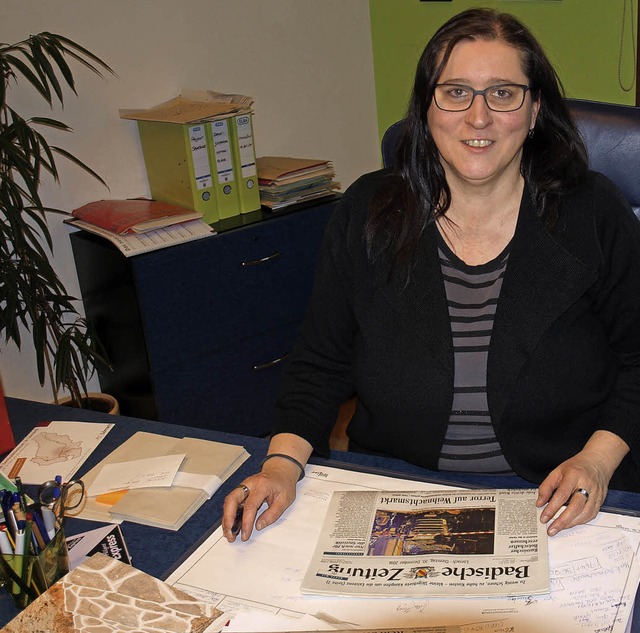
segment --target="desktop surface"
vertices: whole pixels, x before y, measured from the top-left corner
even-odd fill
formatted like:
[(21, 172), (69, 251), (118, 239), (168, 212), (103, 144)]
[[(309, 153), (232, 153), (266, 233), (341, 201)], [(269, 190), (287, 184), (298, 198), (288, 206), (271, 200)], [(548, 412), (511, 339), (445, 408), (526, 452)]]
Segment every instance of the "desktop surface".
[[(121, 527), (134, 567), (163, 580), (202, 543), (220, 523), (224, 496), (245, 478), (258, 470), (260, 462), (266, 454), (268, 443), (266, 439), (121, 416), (116, 416), (12, 398), (7, 398), (7, 406), (16, 442), (20, 441), (39, 423), (54, 420), (75, 420), (115, 423), (113, 428), (81, 467), (78, 476), (85, 474), (118, 446), (139, 430), (175, 437), (193, 437), (244, 446), (251, 456), (189, 520), (178, 532), (124, 522)], [(436, 473), (394, 458), (333, 450), (329, 459), (313, 458), (314, 463), (371, 472), (400, 478), (431, 481), (468, 487), (490, 487), (511, 488), (534, 487), (516, 475), (501, 476), (461, 473)], [(640, 512), (640, 494), (610, 491), (604, 505), (619, 512)], [(4, 590), (0, 595), (0, 627), (16, 615), (17, 610)], [(71, 518), (66, 527), (67, 534), (71, 535), (89, 530), (103, 524)], [(640, 601), (637, 596), (633, 632), (640, 633)]]

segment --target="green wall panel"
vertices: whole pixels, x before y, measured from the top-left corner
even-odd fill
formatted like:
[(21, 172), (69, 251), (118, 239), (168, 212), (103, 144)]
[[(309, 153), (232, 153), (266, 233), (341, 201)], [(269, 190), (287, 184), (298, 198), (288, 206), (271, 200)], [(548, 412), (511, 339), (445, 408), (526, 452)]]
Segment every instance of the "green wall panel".
[(410, 92), (417, 61), (426, 43), (438, 27), (451, 16), (465, 9), (482, 6), (499, 9), (514, 14), (528, 26), (540, 41), (557, 70), (569, 97), (589, 99), (631, 105), (635, 104), (635, 85), (638, 0), (490, 0), (483, 2), (468, 0), (453, 0), (449, 2), (421, 2), (417, 0), (370, 0), (371, 28), (379, 128), (381, 135), (390, 124), (403, 117)]

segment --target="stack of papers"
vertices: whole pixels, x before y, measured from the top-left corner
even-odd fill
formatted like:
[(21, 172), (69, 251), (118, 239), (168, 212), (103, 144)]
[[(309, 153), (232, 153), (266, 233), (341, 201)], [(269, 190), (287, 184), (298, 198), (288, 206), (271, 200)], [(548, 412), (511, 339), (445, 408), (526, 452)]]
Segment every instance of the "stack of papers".
[(333, 196), (340, 186), (334, 179), (335, 173), (331, 162), (326, 160), (268, 156), (257, 158), (257, 167), (259, 182), (260, 200), (262, 205), (273, 212), (293, 205), (328, 196)]
[(74, 218), (119, 234), (144, 233), (155, 229), (196, 219), (201, 219), (204, 214), (164, 202), (144, 199), (127, 199), (123, 200), (102, 200), (89, 203), (73, 210), (71, 214)]
[[(548, 540), (551, 594), (478, 597), (435, 596), (393, 597), (306, 595), (301, 590), (306, 570), (313, 559), (315, 547), (325, 533), (323, 524), (334, 494), (347, 490), (362, 494), (357, 505), (343, 507), (341, 531), (347, 538), (336, 537), (344, 554), (351, 545), (353, 532), (368, 524), (366, 498), (378, 491), (399, 491), (452, 492), (453, 488), (444, 485), (314, 465), (306, 465), (306, 477), (297, 485), (296, 502), (277, 523), (262, 531), (255, 531), (248, 542), (236, 541), (231, 547), (219, 528), (166, 580), (169, 584), (209, 600), (224, 612), (231, 623), (224, 631), (296, 631), (325, 630), (410, 631), (440, 633), (537, 633), (550, 631), (554, 633), (624, 633), (631, 614), (640, 575), (640, 517), (602, 512), (587, 524), (564, 530)], [(260, 617), (266, 613), (297, 618), (317, 616), (319, 626), (262, 628)], [(523, 518), (516, 506), (507, 503), (501, 510), (506, 514), (511, 510), (510, 524), (505, 537), (519, 533)], [(364, 582), (374, 577), (363, 557), (358, 556), (350, 578)], [(381, 563), (377, 581), (390, 581), (391, 569)], [(421, 585), (429, 576), (418, 563), (414, 581)], [(392, 560), (405, 566), (415, 556), (401, 553)], [(233, 627), (239, 612), (254, 614), (253, 622), (245, 624), (243, 615)], [(482, 574), (487, 564), (476, 565), (469, 558), (469, 567)], [(513, 566), (512, 556), (502, 557), (502, 567)], [(431, 578), (434, 582), (452, 577), (442, 574)]]
[(125, 256), (130, 256), (209, 236), (215, 234), (215, 230), (202, 219), (203, 213), (187, 209), (163, 202), (141, 199), (128, 199), (126, 200), (103, 200), (89, 203), (72, 211), (72, 218), (66, 219), (65, 223), (98, 235), (112, 241)]
[(69, 512), (70, 516), (106, 522), (120, 522), (124, 520), (177, 531), (249, 456), (244, 447), (211, 441), (185, 437), (181, 439), (144, 432), (137, 432), (83, 477), (87, 494), (84, 504), (76, 511)]
[(119, 234), (82, 220), (72, 219), (66, 219), (65, 223), (75, 227), (103, 237), (115, 245), (125, 257), (129, 257), (211, 236), (217, 233), (212, 227), (202, 220), (197, 219), (158, 228), (141, 233)]
[(209, 90), (183, 90), (179, 96), (152, 107), (143, 109), (119, 109), (120, 118), (142, 121), (166, 122), (187, 124), (198, 122), (211, 121), (232, 116), (251, 112), (253, 101), (252, 97), (236, 94), (227, 94)]

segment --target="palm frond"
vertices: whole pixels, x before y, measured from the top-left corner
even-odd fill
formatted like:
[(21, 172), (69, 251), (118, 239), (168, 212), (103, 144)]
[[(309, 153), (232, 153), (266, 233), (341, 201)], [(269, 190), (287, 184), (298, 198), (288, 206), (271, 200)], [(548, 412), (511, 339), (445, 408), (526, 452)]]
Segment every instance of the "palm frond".
[(70, 295), (51, 264), (53, 242), (47, 220), (49, 215), (67, 213), (44, 204), (40, 197), (41, 179), (43, 173), (59, 181), (57, 160), (67, 160), (106, 185), (103, 179), (85, 163), (64, 148), (50, 145), (44, 133), (48, 129), (72, 133), (68, 125), (52, 117), (36, 116), (25, 119), (9, 105), (11, 87), (22, 80), (32, 87), (50, 108), (56, 102), (63, 104), (66, 88), (76, 93), (72, 64), (79, 64), (101, 77), (106, 73), (114, 74), (111, 68), (90, 51), (67, 38), (50, 32), (43, 32), (12, 45), (0, 44), (0, 338), (22, 347), (22, 332), (29, 331), (34, 345), (38, 379), (43, 385), (47, 380), (51, 385), (56, 399), (59, 389), (67, 389), (80, 406), (82, 393), (86, 394), (87, 382), (99, 364), (109, 365), (104, 349), (91, 327), (78, 313), (76, 298)]
[(62, 148), (53, 146), (50, 148), (54, 152), (65, 157), (69, 161), (73, 163), (80, 168), (89, 174), (98, 181), (105, 186), (108, 187), (107, 183), (105, 182), (99, 174), (85, 164), (67, 151)]

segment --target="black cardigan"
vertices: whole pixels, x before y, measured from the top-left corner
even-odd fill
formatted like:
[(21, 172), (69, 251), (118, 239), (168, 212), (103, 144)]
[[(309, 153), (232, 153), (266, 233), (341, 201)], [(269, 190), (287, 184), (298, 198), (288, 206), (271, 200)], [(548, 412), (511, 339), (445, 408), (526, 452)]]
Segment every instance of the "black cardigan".
[[(538, 219), (526, 187), (495, 318), (488, 359), (487, 397), (495, 431), (507, 460), (518, 476), (539, 483), (553, 467), (580, 451), (594, 430), (607, 429), (625, 440), (632, 449), (611, 480), (611, 488), (640, 491), (640, 225), (620, 191), (601, 174), (590, 173), (578, 191), (565, 197), (555, 229), (550, 233)], [(273, 433), (290, 432), (306, 438), (320, 454), (328, 452), (328, 439), (340, 403), (355, 393), (359, 404), (347, 431), (354, 442), (366, 450), (389, 455), (436, 470), (453, 400), (453, 349), (444, 285), (437, 253), (436, 228), (432, 223), (421, 235), (409, 284), (388, 276), (384, 262), (369, 262), (362, 235), (369, 202), (386, 174), (382, 171), (363, 176), (347, 190), (328, 224), (320, 257), (313, 296), (298, 342), (287, 364), (275, 414)]]

